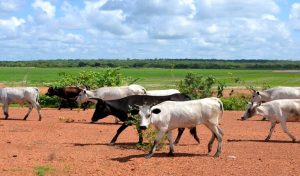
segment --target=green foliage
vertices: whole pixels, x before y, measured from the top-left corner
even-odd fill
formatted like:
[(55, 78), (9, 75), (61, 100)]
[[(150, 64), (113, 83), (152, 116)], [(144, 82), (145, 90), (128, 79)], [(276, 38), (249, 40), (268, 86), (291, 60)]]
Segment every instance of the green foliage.
[(248, 101), (250, 97), (244, 97), (244, 94), (243, 96), (239, 95), (234, 95), (236, 96), (227, 97), (229, 98), (223, 98), (222, 96), (221, 101), (223, 102), (224, 110), (240, 110), (244, 111), (247, 105)]
[(60, 99), (56, 96), (51, 97), (44, 95), (40, 95), (39, 100), (39, 102), (42, 108), (47, 107), (51, 108), (55, 108), (59, 107)]
[(190, 95), (193, 98), (203, 98), (210, 97), (212, 94), (212, 87), (213, 85), (216, 81), (214, 77), (210, 76), (205, 76), (198, 74), (193, 73), (189, 73), (185, 76), (184, 80), (180, 81), (179, 85), (178, 85), (180, 92)]
[(64, 72), (60, 72), (59, 75), (60, 79), (53, 83), (52, 82), (52, 86), (57, 87), (72, 86), (70, 85), (81, 86), (87, 86), (91, 88), (92, 89), (94, 89), (105, 86), (118, 86), (130, 80), (130, 78), (124, 76), (120, 73), (120, 69), (104, 69), (103, 71), (97, 72), (89, 70), (90, 71), (82, 71), (78, 73), (80, 74), (71, 74)]
[(93, 67), (98, 68), (96, 67), (106, 68), (108, 67), (113, 68), (117, 67), (128, 68), (164, 68), (173, 69), (171, 68), (180, 69), (292, 69), (296, 70), (300, 69), (300, 61), (274, 60), (228, 60), (206, 59), (147, 59), (143, 60), (135, 59), (128, 59), (124, 60), (116, 59), (100, 59), (96, 60), (80, 59), (60, 59), (56, 60), (45, 60), (23, 61), (0, 61), (0, 67), (40, 67), (44, 68), (53, 67), (81, 67), (79, 68)]
[[(154, 143), (154, 141), (158, 133), (158, 131), (154, 129), (150, 126), (143, 134), (143, 138), (145, 142), (146, 140), (148, 143), (143, 142), (145, 143), (139, 144), (141, 143), (136, 144), (137, 148), (139, 149), (146, 150), (150, 150), (150, 149)], [(140, 128), (140, 124), (141, 120), (140, 116), (136, 114), (135, 115), (130, 113), (128, 114), (134, 119), (125, 122), (125, 123), (135, 125), (136, 129), (138, 129)], [(165, 135), (161, 141), (158, 147), (158, 148), (162, 148), (162, 147), (166, 146), (166, 145), (165, 141), (167, 140), (167, 136)], [(129, 110), (129, 112), (134, 108), (130, 107)]]
[(34, 167), (34, 171), (37, 176), (44, 176), (48, 173), (53, 173), (55, 170), (52, 166), (46, 165), (42, 166), (38, 166)]

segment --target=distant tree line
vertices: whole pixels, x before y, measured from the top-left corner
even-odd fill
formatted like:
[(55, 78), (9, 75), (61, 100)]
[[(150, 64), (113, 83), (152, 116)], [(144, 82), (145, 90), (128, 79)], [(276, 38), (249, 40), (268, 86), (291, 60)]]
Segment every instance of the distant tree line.
[(165, 68), (172, 69), (170, 68), (179, 69), (300, 69), (300, 61), (282, 60), (228, 60), (206, 59), (142, 59), (144, 60), (138, 59), (99, 59), (95, 60), (75, 59), (59, 59), (55, 60), (44, 60), (22, 61), (0, 61), (0, 67), (94, 67), (113, 68), (117, 67), (124, 68)]

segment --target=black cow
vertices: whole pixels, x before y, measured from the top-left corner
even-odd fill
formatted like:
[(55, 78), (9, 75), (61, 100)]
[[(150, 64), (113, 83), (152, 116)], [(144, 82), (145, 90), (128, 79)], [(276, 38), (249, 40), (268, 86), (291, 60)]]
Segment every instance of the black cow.
[[(125, 129), (130, 125), (133, 125), (130, 123), (134, 118), (128, 116), (128, 113), (137, 114), (138, 111), (136, 110), (131, 111), (130, 107), (133, 107), (137, 105), (141, 106), (142, 105), (151, 105), (160, 103), (164, 101), (185, 101), (191, 98), (186, 95), (178, 93), (179, 94), (175, 94), (166, 96), (159, 96), (139, 95), (135, 95), (126, 97), (121, 99), (104, 101), (103, 99), (94, 98), (98, 100), (95, 111), (91, 120), (93, 123), (100, 119), (104, 118), (111, 115), (118, 117), (123, 123), (113, 138), (110, 143), (114, 145), (116, 141), (121, 132)], [(199, 139), (196, 132), (196, 126), (190, 130), (190, 132), (198, 143), (200, 143)], [(184, 128), (178, 130), (178, 135), (174, 143), (178, 143), (183, 132)], [(137, 128), (139, 136), (139, 143), (143, 143), (143, 138), (140, 129)]]
[[(66, 86), (68, 87), (64, 87), (58, 88), (50, 87), (45, 95), (50, 96), (57, 96), (63, 99), (67, 100), (69, 106), (72, 111), (73, 107), (73, 104), (76, 103), (75, 100), (76, 98), (83, 89), (83, 88), (75, 86)], [(62, 106), (62, 99), (61, 101), (58, 109), (60, 110)], [(87, 106), (87, 104), (86, 102), (83, 106), (84, 111), (85, 110)]]

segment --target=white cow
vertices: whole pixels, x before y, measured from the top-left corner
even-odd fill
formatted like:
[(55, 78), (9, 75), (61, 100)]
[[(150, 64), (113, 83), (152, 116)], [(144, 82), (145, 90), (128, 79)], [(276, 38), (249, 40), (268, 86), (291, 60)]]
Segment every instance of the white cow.
[(28, 113), (25, 116), (23, 120), (26, 120), (33, 108), (33, 107), (37, 109), (39, 116), (39, 121), (41, 121), (41, 115), (40, 110), (41, 108), (38, 101), (39, 97), (39, 92), (38, 88), (34, 87), (8, 87), (6, 88), (0, 88), (0, 103), (4, 104), (3, 105), (3, 110), (6, 120), (9, 116), (8, 111), (9, 104), (13, 103), (24, 104), (30, 104)]
[(146, 95), (157, 96), (163, 96), (170, 95), (178, 93), (180, 93), (180, 91), (175, 89), (168, 89), (164, 90), (147, 90)]
[(139, 85), (133, 84), (133, 85), (117, 87), (102, 87), (95, 90), (89, 90), (83, 89), (79, 94), (79, 95), (76, 100), (78, 104), (84, 103), (88, 101), (95, 103), (98, 101), (90, 98), (100, 98), (104, 100), (113, 100), (123, 98), (132, 95), (142, 95), (146, 94), (146, 89), (143, 87)]
[[(91, 98), (99, 98), (103, 100), (112, 100), (119, 99), (132, 95), (142, 95), (146, 94), (146, 89), (139, 85), (133, 84), (128, 86), (114, 87), (102, 87), (95, 90), (88, 90), (84, 89), (80, 92), (78, 97), (76, 100), (78, 104), (84, 103), (88, 101), (92, 102), (96, 104), (97, 102), (97, 100)], [(115, 123), (119, 122), (118, 121), (117, 117), (116, 119), (115, 117)]]
[(214, 157), (218, 157), (220, 155), (222, 146), (222, 139), (223, 133), (219, 126), (219, 121), (222, 116), (224, 110), (222, 102), (218, 98), (212, 97), (198, 100), (182, 101), (166, 101), (150, 108), (150, 106), (145, 106), (140, 107), (139, 115), (141, 116), (141, 124), (140, 122), (141, 129), (145, 129), (150, 125), (148, 124), (153, 124), (159, 132), (149, 153), (146, 157), (150, 158), (154, 153), (158, 144), (165, 133), (169, 134), (168, 135), (169, 145), (170, 149), (169, 152), (169, 156), (174, 156), (174, 149), (172, 135), (172, 130), (179, 128), (190, 128), (194, 127), (199, 124), (203, 124), (209, 128), (212, 132), (212, 136), (208, 144), (208, 152), (211, 152), (212, 145), (216, 137), (218, 141), (218, 147)]
[(286, 121), (300, 121), (300, 99), (282, 99), (280, 100), (276, 100), (261, 104), (255, 103), (252, 105), (249, 104), (250, 108), (246, 111), (242, 117), (242, 120), (245, 120), (255, 115), (260, 115), (264, 117), (268, 118), (271, 123), (271, 127), (269, 133), (270, 134), (266, 137), (265, 141), (269, 141), (270, 138), (275, 127), (276, 123), (280, 123), (283, 130), (292, 140), (295, 143), (296, 139), (288, 130), (286, 125)]
[[(259, 91), (253, 90), (253, 93), (250, 100), (252, 104), (255, 103), (263, 103), (268, 102), (273, 100), (282, 99), (300, 99), (300, 87), (275, 87), (267, 90), (261, 91)], [(248, 111), (249, 108), (252, 108), (252, 106), (247, 106), (249, 107), (245, 110)], [(265, 120), (265, 117), (262, 119)]]

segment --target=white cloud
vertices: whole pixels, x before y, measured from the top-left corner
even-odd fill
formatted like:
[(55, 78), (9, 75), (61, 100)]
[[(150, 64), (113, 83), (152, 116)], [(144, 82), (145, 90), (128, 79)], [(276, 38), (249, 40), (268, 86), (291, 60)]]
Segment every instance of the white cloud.
[(3, 39), (9, 39), (17, 37), (20, 31), (19, 30), (26, 22), (25, 20), (21, 18), (19, 19), (15, 17), (12, 17), (8, 19), (0, 19), (0, 42), (2, 38)]
[(56, 7), (51, 4), (50, 2), (42, 0), (35, 0), (33, 4), (32, 5), (33, 8), (35, 9), (39, 9), (43, 11), (43, 13), (45, 13), (48, 18), (53, 18), (55, 17)]
[[(58, 0), (33, 0), (31, 5), (35, 12), (25, 10), (26, 16), (22, 17), (18, 16), (22, 11), (15, 10), (0, 18), (0, 38), (15, 38), (9, 41), (0, 43), (0, 47), (9, 52), (12, 47), (19, 48), (17, 53), (22, 57), (22, 51), (28, 51), (35, 57), (54, 58), (121, 58), (131, 57), (140, 58), (168, 57), (179, 58), (238, 58), (289, 58), (300, 55), (300, 50), (295, 41), (292, 29), (300, 29), (300, 3), (294, 3), (290, 12), (288, 21), (281, 18), (283, 11), (276, 0), (254, 0), (250, 1), (232, 0), (111, 0), (90, 0), (74, 1), (66, 0), (62, 2)], [(8, 2), (18, 2), (13, 0)]]
[(289, 14), (289, 18), (292, 19), (300, 19), (300, 3), (294, 3), (292, 6), (291, 13)]
[(0, 0), (0, 11), (4, 11), (9, 12), (16, 11), (18, 9), (18, 5), (17, 2), (16, 2), (13, 0), (8, 1), (6, 0)]
[(201, 18), (224, 18), (245, 17), (260, 17), (261, 14), (264, 13), (272, 14), (280, 12), (280, 9), (278, 5), (272, 0), (263, 0), (265, 1), (257, 0), (246, 1), (236, 0), (204, 0), (200, 1), (197, 1), (197, 9), (198, 17)]
[(293, 5), (292, 3), (291, 11), (289, 15), (289, 22), (292, 29), (296, 30), (300, 30), (300, 3), (294, 3)]

